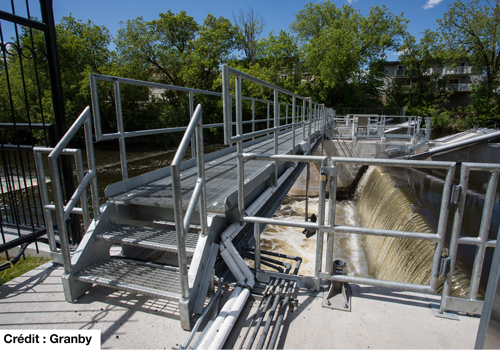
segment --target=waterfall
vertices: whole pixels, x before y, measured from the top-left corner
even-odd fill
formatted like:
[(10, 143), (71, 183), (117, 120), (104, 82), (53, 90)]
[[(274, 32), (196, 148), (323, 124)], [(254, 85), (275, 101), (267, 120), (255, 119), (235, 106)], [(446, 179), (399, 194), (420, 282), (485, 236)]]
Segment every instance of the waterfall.
[[(410, 196), (400, 187), (396, 183), (390, 174), (381, 167), (370, 167), (361, 180), (356, 191), (358, 210), (362, 227), (428, 233), (434, 233), (426, 222), (423, 216), (417, 211), (417, 207)], [(420, 240), (366, 235), (364, 249), (370, 275), (375, 278), (400, 282), (419, 284), (429, 284), (435, 243)], [(454, 274), (451, 296), (467, 297), (470, 282), (463, 272), (457, 267)], [(439, 284), (439, 293), (442, 289), (444, 277), (440, 275)]]

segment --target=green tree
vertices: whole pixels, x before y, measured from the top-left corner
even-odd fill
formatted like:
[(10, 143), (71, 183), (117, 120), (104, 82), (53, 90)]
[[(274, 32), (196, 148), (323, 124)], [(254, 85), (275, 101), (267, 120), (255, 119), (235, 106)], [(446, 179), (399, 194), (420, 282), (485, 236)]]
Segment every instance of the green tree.
[(498, 118), (498, 90), (500, 83), (500, 0), (489, 0), (485, 1), (473, 0), (465, 2), (458, 0), (449, 6), (442, 19), (438, 20), (440, 39), (440, 49), (447, 60), (453, 64), (460, 60), (467, 58), (477, 73), (486, 75), (486, 81), (478, 82), (472, 95), (473, 100), (470, 106), (480, 120)]
[(233, 13), (235, 25), (238, 29), (238, 34), (237, 38), (238, 42), (238, 48), (244, 51), (246, 62), (248, 65), (253, 62), (258, 55), (260, 36), (265, 25), (265, 22), (262, 16), (249, 7), (247, 11), (239, 10), (237, 15)]
[(355, 103), (359, 97), (366, 96), (365, 102), (374, 101), (378, 104), (380, 93), (380, 81), (383, 77), (384, 73), (379, 64), (384, 61), (384, 55), (387, 50), (398, 50), (404, 35), (407, 21), (401, 16), (394, 15), (384, 6), (380, 7), (376, 6), (371, 8), (367, 18), (348, 4), (339, 8), (329, 1), (316, 4), (308, 3), (300, 10), (291, 26), (292, 31), (296, 33), (300, 41), (303, 61), (317, 99), (326, 101), (329, 106), (341, 106)]

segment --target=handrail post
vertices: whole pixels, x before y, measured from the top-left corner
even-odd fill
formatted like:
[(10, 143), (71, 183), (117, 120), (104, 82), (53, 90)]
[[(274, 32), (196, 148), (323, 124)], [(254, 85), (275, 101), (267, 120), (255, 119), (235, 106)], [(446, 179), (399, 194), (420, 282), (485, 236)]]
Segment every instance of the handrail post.
[(295, 116), (296, 102), (296, 98), (294, 95), (292, 98), (292, 136), (292, 146), (294, 150), (296, 145), (295, 140)]
[(128, 174), (126, 154), (126, 149), (124, 133), (124, 129), (121, 98), (120, 83), (119, 79), (114, 82), (115, 103), (116, 115), (118, 133), (120, 134), (119, 142), (122, 177), (123, 181), (124, 180), (128, 179)]
[[(280, 108), (278, 91), (274, 89), (274, 129), (275, 127), (274, 136), (274, 154), (278, 154), (279, 153), (278, 142), (278, 129), (275, 129), (280, 126)], [(274, 186), (277, 187), (278, 185), (278, 161), (275, 161), (274, 164), (275, 171), (274, 172)]]
[[(255, 100), (252, 100), (252, 132), (255, 132)], [(255, 137), (254, 137), (251, 139), (255, 139)]]
[[(193, 90), (189, 91), (189, 113), (190, 120), (193, 116), (194, 112), (194, 109)], [(195, 135), (192, 135), (191, 142), (191, 156), (193, 160), (196, 156), (196, 148)]]
[(304, 142), (306, 137), (305, 136), (305, 126), (306, 128), (305, 119), (305, 109), (306, 103), (305, 99), (302, 99), (302, 118), (302, 142)]
[[(245, 208), (244, 199), (244, 159), (240, 157), (237, 157), (238, 179), (238, 211), (239, 213), (238, 218), (241, 223), (243, 217)], [(236, 102), (236, 132), (237, 136), (243, 136), (242, 115), (242, 80), (241, 76), (235, 76)], [(237, 143), (237, 154), (243, 153), (243, 140), (240, 139)], [(268, 122), (269, 124), (269, 117)]]
[(338, 167), (336, 163), (331, 159), (331, 167), (333, 168), (333, 172), (330, 177), (329, 186), (329, 203), (328, 224), (330, 231), (328, 232), (327, 241), (326, 266), (326, 272), (329, 276), (333, 273), (332, 268), (333, 255), (334, 247), (334, 228), (335, 224), (336, 204), (337, 175), (338, 171)]
[(223, 106), (224, 136), (224, 143), (229, 146), (232, 132), (232, 127), (231, 123), (232, 123), (231, 117), (232, 103), (230, 96), (229, 72), (227, 66), (222, 66), (222, 84), (223, 102)]

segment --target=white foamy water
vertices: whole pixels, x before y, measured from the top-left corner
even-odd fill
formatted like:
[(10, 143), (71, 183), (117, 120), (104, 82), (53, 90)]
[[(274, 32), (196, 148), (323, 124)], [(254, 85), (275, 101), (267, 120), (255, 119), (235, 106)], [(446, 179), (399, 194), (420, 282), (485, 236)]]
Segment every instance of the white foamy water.
[[(303, 262), (299, 271), (300, 275), (314, 276), (317, 235), (306, 239), (302, 233), (302, 229), (284, 226), (268, 225), (261, 236), (261, 249), (276, 252), (303, 257)], [(369, 277), (364, 251), (364, 241), (362, 236), (358, 234), (336, 233), (334, 243), (334, 259), (341, 259), (347, 262), (346, 273), (352, 276)], [(287, 195), (276, 212), (273, 218), (303, 221), (305, 214), (305, 198)], [(360, 226), (360, 222), (355, 202), (351, 201), (341, 201), (336, 203), (336, 218), (335, 222), (337, 225)], [(308, 210), (309, 217), (313, 213), (318, 214), (319, 198), (310, 198)], [(324, 233), (324, 243), (323, 256), (325, 260), (327, 236)], [(328, 214), (328, 200), (325, 207)], [(323, 271), (325, 271), (325, 261), (323, 262)]]

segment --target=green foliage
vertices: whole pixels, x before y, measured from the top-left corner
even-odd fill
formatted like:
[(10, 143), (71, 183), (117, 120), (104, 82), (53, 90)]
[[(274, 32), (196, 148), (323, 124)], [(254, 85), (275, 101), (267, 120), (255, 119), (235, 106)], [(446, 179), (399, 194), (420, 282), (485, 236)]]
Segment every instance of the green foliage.
[(384, 75), (383, 69), (380, 69), (380, 63), (384, 61), (385, 50), (398, 50), (405, 32), (407, 21), (401, 16), (394, 15), (384, 6), (380, 7), (376, 6), (371, 8), (368, 16), (364, 17), (360, 12), (349, 5), (343, 5), (341, 9), (328, 1), (316, 4), (308, 3), (296, 16), (296, 20), (291, 24), (291, 28), (297, 35), (301, 43), (301, 54), (314, 96), (331, 106), (356, 105), (361, 103), (378, 104), (380, 81)]
[[(11, 268), (4, 271), (0, 271), (1, 282), (0, 285), (8, 282), (47, 262), (51, 261), (51, 258), (37, 257), (26, 257), (25, 259), (21, 259), (18, 263)], [(7, 260), (5, 254), (0, 254), (0, 264), (4, 264)]]
[(477, 0), (472, 0), (465, 2), (458, 0), (449, 6), (442, 19), (438, 20), (439, 28), (439, 44), (438, 49), (443, 57), (452, 64), (465, 58), (469, 60), (476, 74), (486, 74), (485, 82), (477, 81), (471, 96), (471, 103), (468, 110), (476, 115), (479, 120), (494, 119), (500, 120), (498, 109), (500, 78), (500, 0), (483, 1)]

